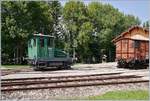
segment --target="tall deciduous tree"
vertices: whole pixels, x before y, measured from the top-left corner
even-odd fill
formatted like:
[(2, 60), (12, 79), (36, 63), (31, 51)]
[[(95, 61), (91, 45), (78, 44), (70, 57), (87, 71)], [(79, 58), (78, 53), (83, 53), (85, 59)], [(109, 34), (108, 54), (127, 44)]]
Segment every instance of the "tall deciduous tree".
[(93, 38), (93, 34), (92, 36), (93, 32), (93, 27), (92, 23), (88, 22), (86, 22), (82, 24), (80, 31), (77, 37), (79, 47), (77, 48), (79, 48), (78, 51), (79, 49), (78, 53), (80, 54), (81, 58), (82, 61), (86, 61), (86, 59), (91, 58), (92, 52), (91, 50), (90, 52), (90, 47), (89, 46), (91, 42), (92, 44)]
[(74, 42), (75, 44), (77, 40), (76, 39), (79, 33), (80, 29), (80, 28), (85, 21), (87, 21), (88, 17), (87, 19), (87, 11), (86, 7), (83, 2), (77, 1), (70, 1), (66, 3), (63, 9), (63, 17), (66, 28), (67, 32), (68, 30), (67, 37), (68, 41), (65, 47), (68, 49), (68, 46), (70, 51), (71, 51), (71, 54), (74, 46)]
[(54, 22), (52, 26), (53, 26), (52, 29), (53, 27), (53, 31), (52, 35), (55, 36), (55, 47), (63, 49), (61, 48), (64, 48), (64, 36), (65, 32), (63, 27), (63, 23), (62, 19), (63, 21), (62, 16), (62, 7), (60, 2), (58, 1), (48, 1), (49, 7), (50, 5), (51, 12), (50, 12), (52, 16), (53, 20), (53, 22)]
[(149, 21), (145, 21), (143, 24), (143, 27), (148, 28), (149, 28), (150, 20), (147, 20)]
[[(69, 1), (62, 7), (59, 1), (55, 1), (2, 1), (2, 57), (14, 58), (15, 57), (21, 57), (26, 55), (25, 49), (27, 45), (27, 40), (30, 35), (34, 32), (42, 32), (45, 34), (53, 35), (56, 37), (55, 42), (56, 48), (62, 48), (72, 54), (74, 49), (79, 58), (82, 62), (94, 61), (94, 57), (98, 63), (102, 54), (106, 54), (111, 62), (115, 55), (115, 48), (111, 40), (114, 38), (126, 29), (127, 29), (133, 25), (140, 25), (140, 20), (136, 17), (132, 15), (128, 15), (124, 14), (109, 4), (103, 4), (100, 2), (92, 2), (87, 5), (80, 1)], [(142, 26), (149, 26), (147, 21)]]
[(30, 34), (32, 34), (36, 31), (37, 32), (42, 32), (44, 27), (44, 30), (46, 34), (53, 31), (50, 30), (52, 29), (53, 21), (52, 15), (50, 14), (50, 10), (49, 6), (46, 2), (24, 1), (16, 1), (18, 2), (12, 1), (2, 1), (2, 55), (8, 55), (9, 58), (17, 58), (25, 56), (26, 52), (27, 40)]
[(124, 15), (123, 13), (119, 12), (119, 10), (108, 4), (103, 4), (99, 2), (93, 2), (88, 5), (89, 18), (93, 24), (96, 30), (99, 41), (100, 48), (103, 50), (105, 50), (105, 55), (106, 53), (109, 58), (109, 61), (111, 61), (112, 56), (115, 56), (114, 47), (113, 42), (112, 44), (111, 40), (126, 29), (132, 26), (133, 25), (139, 25), (140, 23), (139, 19), (134, 17), (135, 16), (129, 15)]

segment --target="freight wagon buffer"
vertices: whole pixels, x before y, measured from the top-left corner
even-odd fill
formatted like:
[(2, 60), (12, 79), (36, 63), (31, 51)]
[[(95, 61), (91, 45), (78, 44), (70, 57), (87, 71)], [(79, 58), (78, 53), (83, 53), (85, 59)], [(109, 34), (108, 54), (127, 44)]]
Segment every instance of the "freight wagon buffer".
[(118, 67), (121, 68), (127, 68), (125, 67), (132, 68), (140, 68), (147, 67), (149, 63), (149, 32), (148, 30), (138, 26), (135, 26), (129, 29), (128, 30), (128, 31), (121, 33), (119, 36), (112, 40), (116, 46), (116, 59), (118, 63)]
[(62, 67), (66, 68), (70, 68), (70, 66), (72, 62), (72, 60), (67, 53), (63, 51), (56, 48), (54, 48), (54, 37), (49, 35), (37, 34), (35, 34), (29, 39), (28, 44), (28, 63), (32, 66), (34, 70), (39, 70), (43, 69), (47, 67), (57, 67), (61, 68)]

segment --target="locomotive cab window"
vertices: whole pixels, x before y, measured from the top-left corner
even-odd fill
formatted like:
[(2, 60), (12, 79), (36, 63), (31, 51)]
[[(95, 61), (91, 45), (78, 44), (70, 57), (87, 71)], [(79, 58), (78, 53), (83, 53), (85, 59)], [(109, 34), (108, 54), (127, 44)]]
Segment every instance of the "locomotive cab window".
[(53, 44), (54, 39), (52, 38), (48, 38), (48, 47), (53, 47), (53, 46), (54, 42)]
[(36, 39), (34, 37), (33, 41), (33, 45), (35, 48), (36, 44)]
[(134, 48), (139, 48), (140, 46), (140, 41), (136, 40), (134, 42)]
[(44, 47), (44, 38), (40, 38), (40, 43), (41, 47)]
[(32, 44), (30, 39), (28, 43), (29, 47), (33, 47), (32, 46), (31, 44)]

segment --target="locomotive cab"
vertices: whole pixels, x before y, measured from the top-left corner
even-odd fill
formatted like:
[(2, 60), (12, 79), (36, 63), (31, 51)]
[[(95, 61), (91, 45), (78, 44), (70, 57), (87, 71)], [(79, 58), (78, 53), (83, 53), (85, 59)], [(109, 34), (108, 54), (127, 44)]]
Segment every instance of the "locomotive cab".
[(58, 68), (63, 67), (68, 68), (72, 62), (72, 60), (67, 53), (59, 49), (56, 49), (54, 46), (54, 36), (39, 34), (35, 34), (29, 39), (28, 44), (28, 63), (34, 67), (33, 69), (35, 70), (39, 70), (43, 69), (47, 67), (60, 67)]
[[(54, 46), (54, 37), (53, 36), (38, 34), (34, 34), (32, 38), (30, 40), (29, 38), (28, 45), (28, 53), (29, 59), (42, 59), (44, 60), (50, 57), (48, 57), (49, 55), (48, 56), (49, 51), (48, 53), (49, 48), (53, 48)], [(53, 54), (51, 54), (50, 56), (51, 58)]]

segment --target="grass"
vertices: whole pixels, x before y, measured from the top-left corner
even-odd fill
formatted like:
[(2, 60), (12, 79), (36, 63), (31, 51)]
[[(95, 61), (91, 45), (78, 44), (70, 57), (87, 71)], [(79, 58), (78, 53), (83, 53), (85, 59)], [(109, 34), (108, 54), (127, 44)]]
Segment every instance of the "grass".
[(0, 67), (9, 68), (25, 68), (30, 66), (28, 65), (3, 65)]
[(109, 100), (118, 101), (123, 100), (121, 101), (128, 100), (128, 101), (135, 100), (149, 101), (149, 91), (147, 90), (128, 90), (124, 91), (120, 90), (115, 90), (117, 91), (111, 91), (106, 93), (102, 95), (93, 96), (85, 97), (73, 97), (59, 98), (55, 98), (55, 100), (69, 100), (67, 101), (72, 100), (78, 100), (76, 101), (81, 100), (93, 101), (95, 100), (99, 101), (100, 100), (102, 101), (107, 100), (105, 101)]
[(148, 100), (149, 98), (149, 91), (147, 90), (132, 90), (130, 91), (112, 91), (108, 92), (103, 95), (93, 96), (88, 97), (89, 100)]

